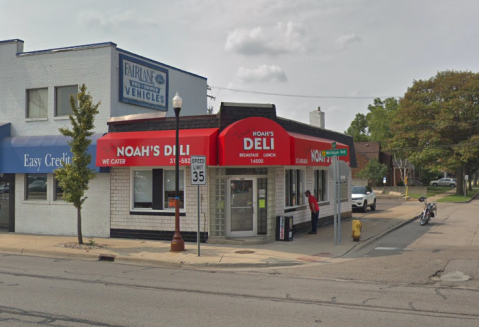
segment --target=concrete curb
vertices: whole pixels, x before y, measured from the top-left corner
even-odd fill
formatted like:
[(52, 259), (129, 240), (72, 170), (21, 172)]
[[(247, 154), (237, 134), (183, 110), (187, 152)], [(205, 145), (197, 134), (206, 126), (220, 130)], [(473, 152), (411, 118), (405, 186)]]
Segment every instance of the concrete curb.
[(414, 217), (406, 219), (403, 221), (393, 226), (382, 232), (367, 239), (353, 247), (343, 254), (338, 257), (342, 257), (347, 254), (353, 250), (359, 250), (369, 245), (375, 241), (394, 231), (411, 222), (417, 219), (420, 215), (419, 215), (414, 216)]
[(50, 250), (34, 249), (12, 248), (0, 248), (0, 253), (5, 254), (31, 256), (70, 260), (99, 261), (101, 256), (111, 256), (115, 259), (112, 262), (124, 264), (142, 265), (171, 268), (180, 268), (184, 267), (199, 268), (260, 268), (283, 267), (299, 266), (308, 264), (310, 262), (297, 262), (293, 261), (277, 262), (243, 262), (231, 263), (211, 262), (207, 263), (203, 262), (199, 263), (189, 262), (178, 262), (131, 257), (112, 254), (86, 253), (64, 253)]

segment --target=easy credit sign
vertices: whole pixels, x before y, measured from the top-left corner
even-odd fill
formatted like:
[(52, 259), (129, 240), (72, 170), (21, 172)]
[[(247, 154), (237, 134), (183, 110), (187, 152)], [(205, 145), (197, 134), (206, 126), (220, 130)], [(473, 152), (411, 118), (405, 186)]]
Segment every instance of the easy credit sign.
[(191, 185), (206, 185), (206, 156), (191, 156)]

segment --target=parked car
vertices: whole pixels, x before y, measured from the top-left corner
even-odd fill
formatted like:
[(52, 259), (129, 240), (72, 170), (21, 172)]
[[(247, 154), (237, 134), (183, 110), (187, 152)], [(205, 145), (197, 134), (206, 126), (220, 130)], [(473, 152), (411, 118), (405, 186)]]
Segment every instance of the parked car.
[(440, 178), (442, 179), (432, 181), (431, 180), (430, 185), (435, 187), (440, 186), (447, 186), (453, 188), (457, 186), (457, 182), (456, 179), (450, 178)]
[(352, 186), (352, 208), (353, 210), (357, 209), (366, 212), (368, 205), (372, 211), (376, 210), (376, 195), (374, 191), (368, 186)]
[(32, 192), (46, 192), (47, 188), (46, 182), (42, 180), (35, 180), (28, 186), (28, 190)]
[(0, 194), (7, 193), (9, 193), (9, 185), (7, 184), (0, 184)]

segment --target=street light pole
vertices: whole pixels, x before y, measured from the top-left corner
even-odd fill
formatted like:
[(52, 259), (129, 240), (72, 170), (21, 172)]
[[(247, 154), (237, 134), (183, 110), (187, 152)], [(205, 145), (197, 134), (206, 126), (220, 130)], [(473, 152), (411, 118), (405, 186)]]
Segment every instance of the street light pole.
[(177, 93), (173, 99), (173, 105), (176, 118), (176, 138), (175, 161), (175, 231), (171, 245), (170, 251), (177, 252), (185, 250), (184, 242), (180, 233), (180, 214), (179, 183), (179, 115), (181, 110), (182, 104), (182, 100), (177, 91)]

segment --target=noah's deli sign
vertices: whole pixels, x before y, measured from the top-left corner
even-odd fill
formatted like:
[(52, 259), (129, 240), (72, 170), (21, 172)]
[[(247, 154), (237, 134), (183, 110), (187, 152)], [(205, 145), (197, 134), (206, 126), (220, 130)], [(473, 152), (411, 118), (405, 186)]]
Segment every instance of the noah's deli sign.
[(276, 165), (288, 165), (290, 161), (290, 136), (280, 125), (273, 121), (262, 117), (251, 117), (236, 122), (226, 128), (219, 136), (219, 164), (229, 166), (253, 166)]

